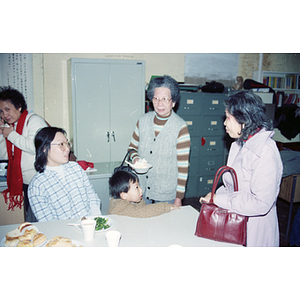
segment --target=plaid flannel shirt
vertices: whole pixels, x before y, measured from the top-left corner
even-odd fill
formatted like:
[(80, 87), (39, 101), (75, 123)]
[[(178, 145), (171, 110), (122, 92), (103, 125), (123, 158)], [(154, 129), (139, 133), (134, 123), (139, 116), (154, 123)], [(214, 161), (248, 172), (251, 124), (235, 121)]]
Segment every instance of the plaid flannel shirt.
[(75, 162), (69, 162), (63, 165), (64, 179), (55, 171), (46, 169), (43, 173), (37, 173), (29, 184), (28, 194), (29, 201), (33, 212), (38, 220), (39, 221), (46, 221), (53, 220), (68, 219), (90, 215), (101, 214), (100, 207), (101, 201), (95, 192), (93, 187), (89, 180), (87, 175), (81, 167)]

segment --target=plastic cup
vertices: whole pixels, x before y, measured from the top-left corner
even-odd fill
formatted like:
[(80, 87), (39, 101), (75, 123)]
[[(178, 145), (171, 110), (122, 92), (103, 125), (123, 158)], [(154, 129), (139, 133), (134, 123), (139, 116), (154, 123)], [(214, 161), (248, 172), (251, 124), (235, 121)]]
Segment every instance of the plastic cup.
[(97, 221), (93, 220), (86, 219), (81, 221), (81, 225), (84, 237), (84, 238), (86, 241), (90, 241), (94, 239), (95, 231), (96, 222)]
[(117, 247), (119, 246), (119, 242), (121, 237), (121, 233), (119, 231), (111, 230), (112, 231), (108, 231), (105, 236), (106, 236), (106, 240), (107, 240), (108, 247)]

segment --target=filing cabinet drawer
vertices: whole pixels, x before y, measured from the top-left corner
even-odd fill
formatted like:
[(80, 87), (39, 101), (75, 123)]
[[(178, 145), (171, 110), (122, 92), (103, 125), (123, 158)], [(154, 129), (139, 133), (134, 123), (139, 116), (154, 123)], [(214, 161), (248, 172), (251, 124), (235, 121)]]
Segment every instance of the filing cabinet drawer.
[(199, 177), (198, 188), (198, 195), (196, 196), (204, 196), (208, 193), (212, 191), (213, 182), (214, 178), (214, 175), (210, 175), (212, 176), (201, 176)]
[[(212, 191), (212, 187), (214, 178), (214, 174), (210, 176), (189, 176), (186, 189), (185, 198), (189, 198), (196, 197), (204, 196), (208, 193)], [(222, 184), (221, 180), (218, 185), (218, 187)]]
[(225, 164), (224, 163), (224, 158), (223, 154), (218, 156), (207, 156), (201, 157), (201, 156), (192, 160), (192, 162), (189, 167), (189, 175), (192, 176), (202, 175), (204, 176), (211, 175), (215, 175), (215, 174), (219, 167), (220, 167)]
[(228, 95), (227, 94), (211, 93), (205, 93), (203, 98), (201, 100), (201, 114), (204, 115), (224, 115), (225, 113), (224, 98), (225, 100)]
[(214, 136), (204, 136), (202, 137), (201, 138), (201, 142), (199, 148), (199, 153), (200, 157), (202, 154), (203, 156), (210, 155), (224, 155), (224, 143), (223, 136), (218, 136), (212, 137)]
[(202, 116), (201, 118), (200, 129), (201, 135), (224, 135), (225, 132), (224, 127), (224, 116), (214, 115), (216, 116)]
[(186, 122), (191, 136), (208, 135), (224, 135), (225, 132), (224, 127), (224, 123), (225, 117), (223, 116), (205, 116), (189, 115), (185, 115), (187, 116), (182, 116), (182, 117)]
[(199, 136), (202, 130), (201, 128), (202, 128), (201, 122), (201, 118), (200, 116), (192, 115), (187, 115), (189, 116), (184, 116), (184, 120), (185, 120), (188, 127), (189, 132), (191, 136)]
[(188, 178), (187, 186), (185, 196), (185, 198), (197, 197), (204, 196), (208, 193), (211, 192), (214, 178), (214, 176), (192, 176)]
[(177, 112), (180, 115), (189, 115), (193, 114), (200, 115), (198, 114), (205, 115), (224, 115), (225, 113), (224, 98), (225, 100), (228, 94), (210, 93), (201, 93), (181, 92), (181, 96), (179, 106)]
[(224, 143), (223, 136), (205, 136), (201, 137), (191, 137), (191, 148), (190, 155), (192, 160), (195, 157), (218, 155), (224, 155), (224, 147), (225, 147)]
[(181, 92), (180, 102), (178, 107), (177, 114), (181, 116), (188, 115), (199, 115), (200, 110), (203, 96), (203, 94), (201, 93)]
[[(214, 176), (200, 176), (199, 178), (198, 193), (197, 197), (204, 196), (208, 193), (212, 191), (213, 182), (214, 180)], [(220, 180), (217, 185), (217, 189), (223, 184), (222, 181), (223, 180)]]

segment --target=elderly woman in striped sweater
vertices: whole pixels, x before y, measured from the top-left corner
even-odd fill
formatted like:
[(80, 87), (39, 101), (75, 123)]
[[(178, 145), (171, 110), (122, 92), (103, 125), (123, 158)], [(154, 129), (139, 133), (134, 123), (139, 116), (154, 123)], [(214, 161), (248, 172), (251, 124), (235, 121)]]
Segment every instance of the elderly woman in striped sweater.
[(143, 115), (138, 121), (131, 140), (128, 151), (132, 150), (130, 156), (131, 162), (135, 163), (141, 159), (144, 159), (153, 166), (146, 174), (139, 175), (140, 183), (146, 204), (161, 202), (173, 203), (181, 207), (184, 196), (186, 183), (188, 175), (188, 168), (190, 148), (190, 136), (186, 122), (173, 111), (173, 109), (180, 99), (180, 89), (178, 83), (170, 76), (166, 75), (154, 78), (150, 81), (147, 93), (148, 98), (152, 100), (154, 110)]

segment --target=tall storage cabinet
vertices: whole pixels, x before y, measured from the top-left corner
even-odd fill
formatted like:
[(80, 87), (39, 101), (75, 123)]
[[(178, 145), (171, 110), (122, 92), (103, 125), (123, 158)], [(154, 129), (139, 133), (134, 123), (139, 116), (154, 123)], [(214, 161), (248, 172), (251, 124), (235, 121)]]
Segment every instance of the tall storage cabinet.
[(191, 146), (189, 172), (185, 196), (185, 198), (204, 196), (211, 191), (213, 182), (214, 176), (218, 168), (225, 164), (226, 154), (225, 130), (224, 129), (224, 100), (227, 94), (208, 93), (188, 92), (182, 91), (180, 102), (177, 112), (187, 123), (191, 138)]
[(73, 145), (74, 152), (78, 159), (90, 161), (96, 163), (121, 161), (126, 153), (135, 125), (140, 116), (144, 113), (145, 101), (145, 68), (144, 61), (129, 60), (87, 59), (72, 58), (69, 62), (69, 67), (71, 79), (72, 97)]

